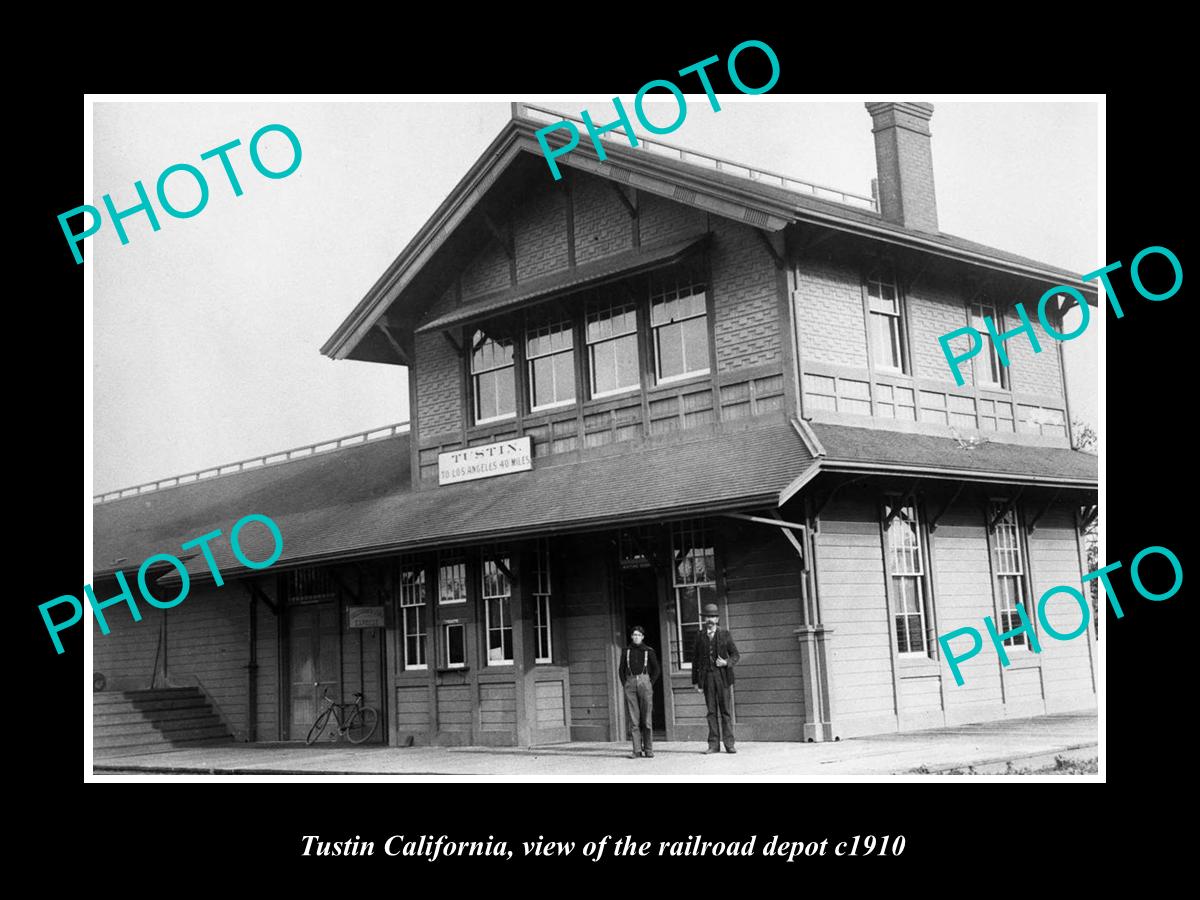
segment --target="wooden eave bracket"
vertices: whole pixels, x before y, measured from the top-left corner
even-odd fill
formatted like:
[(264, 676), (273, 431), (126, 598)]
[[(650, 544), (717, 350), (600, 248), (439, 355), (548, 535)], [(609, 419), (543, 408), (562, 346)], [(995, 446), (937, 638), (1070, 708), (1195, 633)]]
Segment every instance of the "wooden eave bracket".
[(334, 580), (337, 584), (356, 604), (360, 603), (359, 594), (348, 586), (342, 579), (340, 572), (335, 569), (330, 572)]
[(449, 330), (443, 330), (441, 333), (454, 350), (458, 357), (462, 358), (463, 354), (463, 348)]
[(496, 241), (504, 251), (510, 261), (515, 260), (515, 254), (511, 235), (505, 234), (487, 213), (483, 211), (482, 218), (486, 226)]
[(391, 346), (396, 354), (401, 364), (407, 366), (411, 366), (411, 360), (396, 336), (393, 333), (389, 324), (383, 321), (379, 321), (375, 325)]
[(244, 581), (243, 585), (247, 593), (251, 599), (257, 599), (264, 603), (276, 618), (279, 614), (279, 610), (277, 606), (259, 587), (254, 581)]
[(756, 228), (754, 230), (772, 258), (775, 266), (777, 270), (783, 270), (786, 264), (784, 259), (775, 248), (770, 238), (762, 229)]
[(515, 583), (516, 580), (508, 567), (500, 557), (492, 557), (491, 560), (504, 575), (509, 579), (510, 583)]
[(615, 182), (606, 179), (605, 181), (616, 194), (624, 205), (631, 219), (638, 219), (638, 209), (626, 195), (623, 189)]
[(915, 501), (915, 492), (919, 482), (915, 478), (901, 495), (888, 514), (884, 524), (885, 528), (889, 526), (892, 521), (899, 513), (909, 500)]
[(1016, 504), (1019, 500), (1024, 491), (1024, 486), (1021, 486), (1015, 495), (1005, 502), (998, 511), (996, 515), (989, 521), (988, 526), (989, 533), (994, 531), (997, 524)]
[(846, 487), (869, 478), (869, 475), (861, 475), (842, 482), (835, 486), (821, 499), (814, 504), (813, 518), (818, 518), (821, 512), (842, 488)]
[(770, 517), (759, 516), (737, 513), (725, 513), (724, 517), (778, 528), (793, 547), (806, 569), (807, 565), (806, 557), (802, 546), (793, 532), (798, 530), (804, 535), (808, 530), (805, 525), (784, 520), (775, 510), (770, 510)]
[(1034, 532), (1039, 521), (1050, 509), (1057, 500), (1061, 493), (1061, 488), (1056, 490), (1049, 500), (1028, 523), (1028, 529), (1030, 533)]
[(949, 511), (960, 496), (965, 486), (965, 482), (959, 482), (954, 492), (946, 503), (942, 506), (937, 515), (927, 520), (927, 527), (930, 532), (936, 531), (938, 525), (945, 514)]
[(1098, 505), (1093, 504), (1088, 507), (1084, 513), (1080, 516), (1079, 523), (1079, 530), (1081, 534), (1085, 532), (1096, 518), (1098, 514)]

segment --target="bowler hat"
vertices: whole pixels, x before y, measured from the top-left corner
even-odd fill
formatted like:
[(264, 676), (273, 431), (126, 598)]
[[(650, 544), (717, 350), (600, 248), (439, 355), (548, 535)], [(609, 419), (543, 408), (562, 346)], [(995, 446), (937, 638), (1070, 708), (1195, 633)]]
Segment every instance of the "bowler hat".
[(719, 616), (720, 614), (718, 606), (712, 602), (704, 606), (703, 610), (704, 616)]

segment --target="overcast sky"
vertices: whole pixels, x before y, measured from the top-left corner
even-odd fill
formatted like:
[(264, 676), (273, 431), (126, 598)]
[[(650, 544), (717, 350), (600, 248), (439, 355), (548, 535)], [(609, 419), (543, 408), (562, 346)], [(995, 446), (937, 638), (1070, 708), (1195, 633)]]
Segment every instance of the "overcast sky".
[[(85, 246), (94, 266), (94, 486), (98, 493), (404, 420), (408, 417), (406, 373), (398, 366), (329, 360), (318, 353), (325, 341), (503, 127), (511, 112), (508, 102), (204, 103), (96, 103), (94, 110), (94, 206), (109, 192), (118, 211), (137, 203), (133, 182), (140, 179), (152, 197), (158, 174), (173, 163), (190, 162), (206, 174), (211, 192), (207, 206), (193, 218), (173, 219), (159, 211), (161, 230), (155, 233), (142, 213), (124, 220), (131, 243), (122, 247), (109, 221)], [(1102, 266), (1097, 237), (1097, 113), (1095, 103), (942, 103), (934, 96), (933, 155), (940, 230), (1082, 273)], [(875, 167), (871, 120), (861, 102), (801, 103), (723, 96), (719, 113), (701, 95), (690, 97), (686, 121), (666, 141), (866, 196)], [(260, 176), (250, 163), (247, 146), (256, 129), (267, 123), (285, 123), (302, 142), (303, 160), (295, 173), (277, 181)], [(1096, 424), (1096, 332), (1094, 323), (1083, 336), (1065, 345), (1073, 416)], [(216, 159), (201, 163), (199, 154), (237, 138), (243, 145), (229, 154), (245, 194), (235, 197)], [(522, 97), (574, 115), (586, 107), (598, 123), (611, 119), (611, 103)], [(291, 159), (286, 139), (272, 133), (261, 144), (265, 164), (279, 170)], [(174, 175), (167, 195), (179, 209), (193, 206), (198, 194), (186, 175)], [(652, 122), (671, 122), (675, 106), (646, 105)]]

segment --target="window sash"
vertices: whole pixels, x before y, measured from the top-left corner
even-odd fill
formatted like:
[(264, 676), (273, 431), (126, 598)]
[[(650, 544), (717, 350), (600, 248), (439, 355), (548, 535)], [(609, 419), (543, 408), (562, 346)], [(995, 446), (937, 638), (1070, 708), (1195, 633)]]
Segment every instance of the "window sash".
[[(1006, 388), (1005, 367), (1001, 366), (998, 352), (983, 322), (984, 317), (991, 318), (998, 332), (1003, 333), (1003, 321), (995, 307), (985, 304), (974, 304), (971, 311), (972, 319), (971, 325), (982, 335), (986, 345), (986, 362), (976, 365), (977, 378), (981, 386)], [(983, 354), (975, 356), (978, 361)]]
[[(637, 304), (613, 304), (606, 306), (593, 306), (585, 313), (585, 339), (588, 349), (589, 376), (591, 397), (596, 398), (606, 397), (639, 389), (641, 385), (637, 327)], [(608, 375), (606, 387), (601, 379)]]
[[(1020, 520), (1014, 504), (996, 524), (993, 533), (993, 554), (999, 603), (1000, 632), (1006, 632), (1021, 626), (1022, 622), (1016, 606), (1024, 607), (1028, 618), (1028, 607), (1026, 603), (1024, 578), (1025, 570), (1020, 534)], [(1023, 632), (1015, 636), (1004, 639), (1004, 646), (1028, 646), (1028, 635)], [(1000, 504), (992, 504), (989, 516), (994, 517), (999, 511)]]
[(893, 620), (899, 654), (909, 656), (928, 656), (924, 587), (924, 558), (923, 535), (915, 505), (907, 504), (896, 511), (894, 505), (888, 504), (885, 508), (885, 514), (892, 517), (888, 526), (889, 566), (893, 591)]
[(710, 372), (707, 318), (706, 285), (687, 281), (676, 282), (655, 287), (651, 294), (650, 316), (655, 359), (655, 380), (660, 384), (706, 374)]
[[(466, 664), (466, 653), (465, 626), (461, 623), (450, 623), (443, 626), (444, 644), (444, 649), (447, 668), (464, 668)], [(457, 635), (456, 639), (452, 639), (452, 634)], [(453, 652), (457, 646), (458, 653)]]
[(456, 561), (444, 562), (439, 566), (439, 605), (447, 605), (462, 604), (467, 602), (466, 580), (466, 561)]
[(427, 670), (426, 642), (427, 638), (426, 617), (426, 608), (427, 598), (424, 567), (420, 568), (405, 568), (401, 570), (400, 600), (402, 624), (403, 660), (405, 670)]
[(533, 585), (533, 592), (535, 611), (535, 663), (551, 663), (553, 659), (553, 642), (550, 604), (551, 590), (551, 581), (549, 543), (547, 539), (540, 539), (537, 543), (534, 556), (535, 562)]
[(696, 637), (702, 625), (702, 611), (705, 604), (718, 602), (716, 580), (715, 550), (707, 530), (695, 521), (675, 524), (672, 528), (672, 584), (675, 596), (676, 633), (679, 639), (678, 665), (681, 670), (691, 669), (692, 664), (691, 656)]
[(881, 369), (903, 373), (903, 359), (900, 338), (900, 318), (898, 314), (872, 310), (871, 315), (872, 323), (875, 329), (874, 353), (876, 366)]
[(514, 661), (513, 644), (513, 630), (511, 616), (511, 583), (499, 566), (500, 561), (507, 569), (509, 560), (506, 556), (493, 559), (485, 558), (483, 562), (482, 589), (487, 637), (486, 658), (488, 665), (512, 665)]
[(545, 594), (534, 594), (535, 612), (535, 636), (536, 648), (535, 663), (551, 663), (553, 659), (553, 644), (551, 624), (550, 596)]

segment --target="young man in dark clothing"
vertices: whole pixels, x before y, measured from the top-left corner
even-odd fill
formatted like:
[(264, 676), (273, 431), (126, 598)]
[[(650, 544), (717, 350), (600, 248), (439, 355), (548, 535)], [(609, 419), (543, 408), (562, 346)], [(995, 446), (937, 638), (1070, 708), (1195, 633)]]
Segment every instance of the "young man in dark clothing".
[(661, 673), (660, 666), (655, 651), (644, 643), (644, 628), (635, 625), (631, 632), (631, 640), (621, 657), (619, 676), (624, 686), (628, 719), (632, 737), (632, 752), (630, 758), (653, 757), (652, 743), (653, 713), (653, 685), (657, 684)]
[[(718, 628), (719, 610), (718, 605), (710, 603), (703, 608), (704, 623), (696, 637), (692, 655), (692, 679), (696, 690), (704, 694), (707, 709), (708, 733), (708, 753), (719, 753), (722, 735), (727, 753), (736, 753), (734, 732), (731, 714), (731, 687), (734, 682), (734, 667), (740, 659), (740, 655), (728, 630)], [(718, 713), (720, 718), (720, 732), (718, 732)]]

